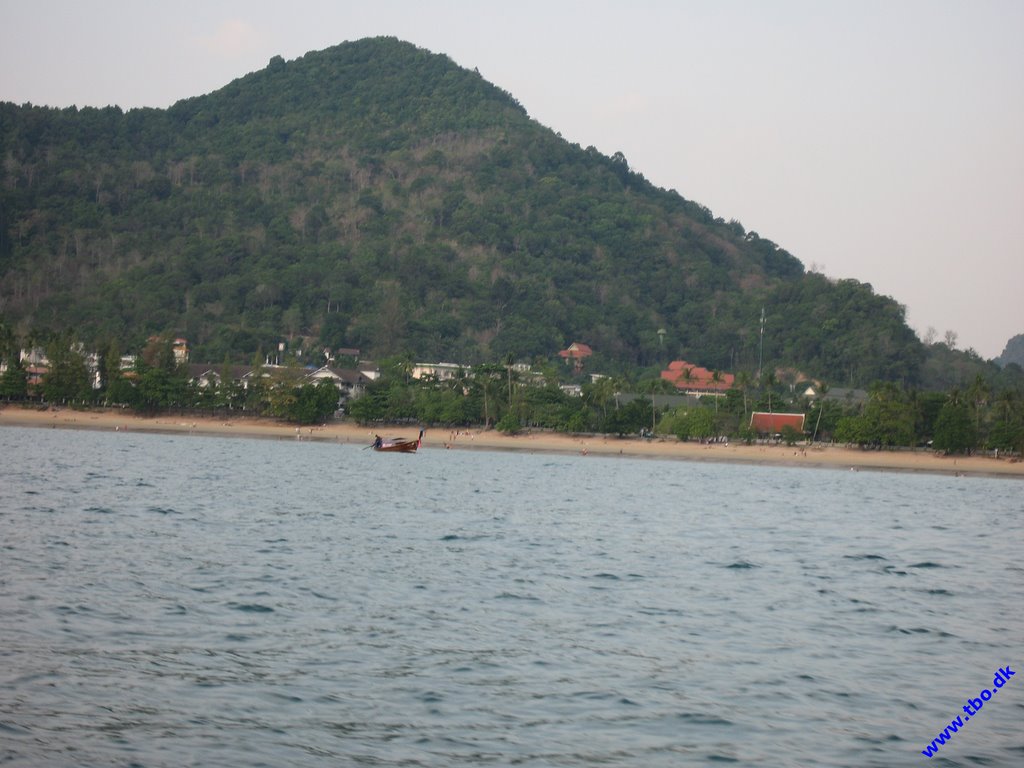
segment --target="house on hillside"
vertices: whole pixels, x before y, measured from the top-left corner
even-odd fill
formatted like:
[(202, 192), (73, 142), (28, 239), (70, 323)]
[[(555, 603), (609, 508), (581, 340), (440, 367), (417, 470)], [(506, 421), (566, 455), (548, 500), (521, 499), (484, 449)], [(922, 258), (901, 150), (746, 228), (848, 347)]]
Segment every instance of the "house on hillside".
[(340, 348), (335, 350), (325, 349), (325, 354), (329, 363), (336, 363), (340, 359), (344, 362), (350, 362), (353, 364), (358, 364), (361, 352), (359, 348)]
[(801, 413), (777, 413), (755, 412), (751, 414), (750, 428), (759, 435), (774, 437), (782, 434), (783, 430), (788, 426), (796, 430), (798, 434), (803, 434), (805, 419), (805, 415)]
[(50, 368), (50, 362), (44, 350), (40, 347), (35, 347), (28, 350), (20, 350), (20, 361), (27, 375), (27, 385), (29, 393), (35, 393), (40, 390), (44, 379)]
[(175, 338), (172, 343), (172, 351), (176, 365), (180, 365), (187, 364), (189, 357), (189, 351), (187, 339), (182, 338)]
[(414, 379), (419, 379), (431, 377), (438, 381), (447, 381), (457, 378), (460, 372), (466, 370), (466, 367), (458, 364), (441, 362), (439, 363), (414, 363), (411, 374)]
[(582, 369), (584, 360), (593, 354), (593, 350), (588, 345), (574, 341), (567, 349), (558, 352), (559, 357), (563, 358), (568, 366), (572, 364), (575, 372), (579, 373)]
[(221, 381), (226, 373), (230, 381), (240, 383), (252, 370), (251, 366), (229, 365), (212, 366), (208, 364), (187, 364), (187, 370), (190, 383), (201, 389), (215, 388), (220, 386), (225, 382)]
[(306, 381), (314, 384), (324, 381), (330, 381), (339, 391), (339, 405), (344, 405), (348, 400), (356, 398), (363, 394), (366, 386), (371, 382), (370, 378), (360, 371), (352, 369), (341, 369), (324, 366), (307, 374)]
[(734, 386), (735, 378), (734, 374), (713, 371), (683, 360), (678, 360), (670, 363), (667, 370), (661, 371), (661, 378), (671, 382), (675, 387), (688, 393), (699, 396), (704, 394), (719, 395), (723, 394)]
[[(236, 365), (218, 366), (191, 364), (187, 368), (190, 382), (201, 389), (221, 387), (225, 375), (229, 377), (231, 382), (246, 390), (254, 383), (257, 377), (269, 380), (273, 380), (287, 369), (280, 366), (261, 366), (257, 368)], [(360, 370), (335, 368), (328, 366), (323, 366), (317, 369), (305, 369), (301, 372), (301, 379), (297, 381), (292, 378), (291, 383), (315, 384), (325, 380), (333, 384), (339, 392), (339, 404), (342, 405), (350, 399), (360, 396), (372, 379)]]

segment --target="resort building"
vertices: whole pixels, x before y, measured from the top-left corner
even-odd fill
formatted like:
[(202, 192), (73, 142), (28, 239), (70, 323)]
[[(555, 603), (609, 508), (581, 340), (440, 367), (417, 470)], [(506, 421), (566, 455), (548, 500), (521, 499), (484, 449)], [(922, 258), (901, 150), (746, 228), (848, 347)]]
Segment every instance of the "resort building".
[(661, 372), (661, 378), (671, 382), (679, 389), (689, 394), (697, 395), (708, 394), (720, 395), (734, 387), (736, 377), (732, 374), (710, 370), (683, 360), (677, 360), (669, 364), (668, 369)]

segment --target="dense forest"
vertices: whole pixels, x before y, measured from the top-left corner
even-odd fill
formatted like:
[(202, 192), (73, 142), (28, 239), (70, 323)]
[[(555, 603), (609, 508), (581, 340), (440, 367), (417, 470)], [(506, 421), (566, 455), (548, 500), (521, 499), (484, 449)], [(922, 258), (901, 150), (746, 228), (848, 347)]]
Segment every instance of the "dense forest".
[(364, 356), (451, 360), (470, 366), (512, 358), (537, 362), (577, 340), (596, 350), (591, 366), (612, 373), (653, 370), (678, 357), (718, 370), (755, 371), (759, 360), (842, 386), (865, 386), (877, 380), (919, 385), (926, 374), (930, 351), (907, 326), (903, 306), (855, 280), (833, 280), (809, 271), (785, 249), (675, 192), (653, 187), (625, 158), (574, 145), (532, 119), (514, 98), (443, 56), (388, 37), (348, 43), (287, 62), (280, 58), (213, 93), (181, 101), (168, 109), (56, 108), (0, 103), (0, 312), (21, 339), (40, 339), (70, 330), (88, 346), (139, 349), (152, 334), (178, 334), (190, 340), (194, 360), (243, 362), (283, 340), (318, 360), (324, 349), (360, 348)]

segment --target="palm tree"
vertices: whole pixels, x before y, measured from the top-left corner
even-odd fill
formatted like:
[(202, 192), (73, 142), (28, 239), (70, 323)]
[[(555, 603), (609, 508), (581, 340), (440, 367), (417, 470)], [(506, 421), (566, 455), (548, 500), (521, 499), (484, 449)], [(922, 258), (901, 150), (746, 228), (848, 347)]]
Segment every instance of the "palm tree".
[(1009, 421), (1013, 412), (1016, 407), (1018, 399), (1017, 393), (1009, 388), (1000, 392), (995, 403), (998, 407), (1004, 420)]
[(950, 391), (947, 397), (948, 402), (953, 405), (959, 405), (964, 403), (964, 399), (959, 387), (954, 386)]
[(715, 411), (717, 417), (719, 404), (719, 386), (723, 379), (721, 372), (716, 369), (712, 371), (711, 381), (715, 390)]
[(588, 391), (588, 396), (594, 406), (600, 408), (602, 415), (602, 422), (607, 418), (607, 405), (613, 398), (617, 389), (615, 380), (609, 377), (602, 377), (589, 386)]
[(741, 391), (743, 396), (744, 418), (745, 420), (748, 413), (748, 393), (749, 389), (752, 384), (752, 377), (750, 372), (744, 370), (739, 372), (736, 377), (736, 384)]
[(761, 386), (767, 389), (768, 395), (769, 412), (773, 412), (772, 401), (772, 392), (778, 382), (774, 372), (770, 371), (766, 372), (763, 372), (761, 378)]
[(692, 368), (684, 368), (682, 372), (682, 378), (687, 385), (688, 389), (693, 380), (693, 372)]
[(978, 373), (968, 392), (974, 412), (975, 418), (975, 427), (980, 434), (981, 424), (981, 417), (983, 409), (988, 403), (991, 397), (991, 390), (988, 383), (980, 372)]
[(509, 408), (511, 411), (512, 405), (513, 392), (512, 383), (512, 368), (514, 360), (514, 355), (510, 353), (505, 356), (505, 364), (507, 369), (508, 379), (508, 388)]
[(825, 383), (821, 382), (818, 388), (818, 394), (820, 398), (819, 410), (812, 438), (812, 444), (816, 439), (816, 437), (826, 402), (825, 396), (829, 390), (829, 386)]
[(474, 368), (472, 379), (473, 384), (478, 386), (483, 397), (484, 405), (484, 416), (485, 428), (489, 428), (491, 424), (490, 404), (493, 399), (500, 380), (501, 366), (493, 364), (482, 364)]

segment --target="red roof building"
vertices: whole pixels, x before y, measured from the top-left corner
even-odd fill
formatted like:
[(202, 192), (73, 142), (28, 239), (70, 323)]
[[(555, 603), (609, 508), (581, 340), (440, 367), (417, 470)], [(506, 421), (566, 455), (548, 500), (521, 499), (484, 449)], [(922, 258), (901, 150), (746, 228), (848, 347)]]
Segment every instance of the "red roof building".
[(582, 343), (574, 342), (565, 350), (559, 351), (558, 355), (565, 359), (581, 359), (589, 356), (593, 354), (592, 349), (587, 345)]
[(776, 413), (754, 412), (751, 416), (750, 426), (756, 433), (772, 435), (781, 434), (785, 426), (790, 426), (799, 433), (803, 433), (805, 418), (805, 414), (785, 413)]
[(701, 392), (722, 393), (734, 387), (735, 382), (735, 375), (719, 371), (716, 381), (715, 372), (682, 360), (677, 360), (669, 364), (668, 369), (661, 372), (661, 378), (670, 381), (678, 388), (690, 392)]
[(565, 360), (567, 364), (572, 362), (577, 372), (582, 370), (583, 360), (593, 354), (592, 349), (587, 345), (582, 343), (572, 342), (567, 349), (559, 351), (558, 355)]

